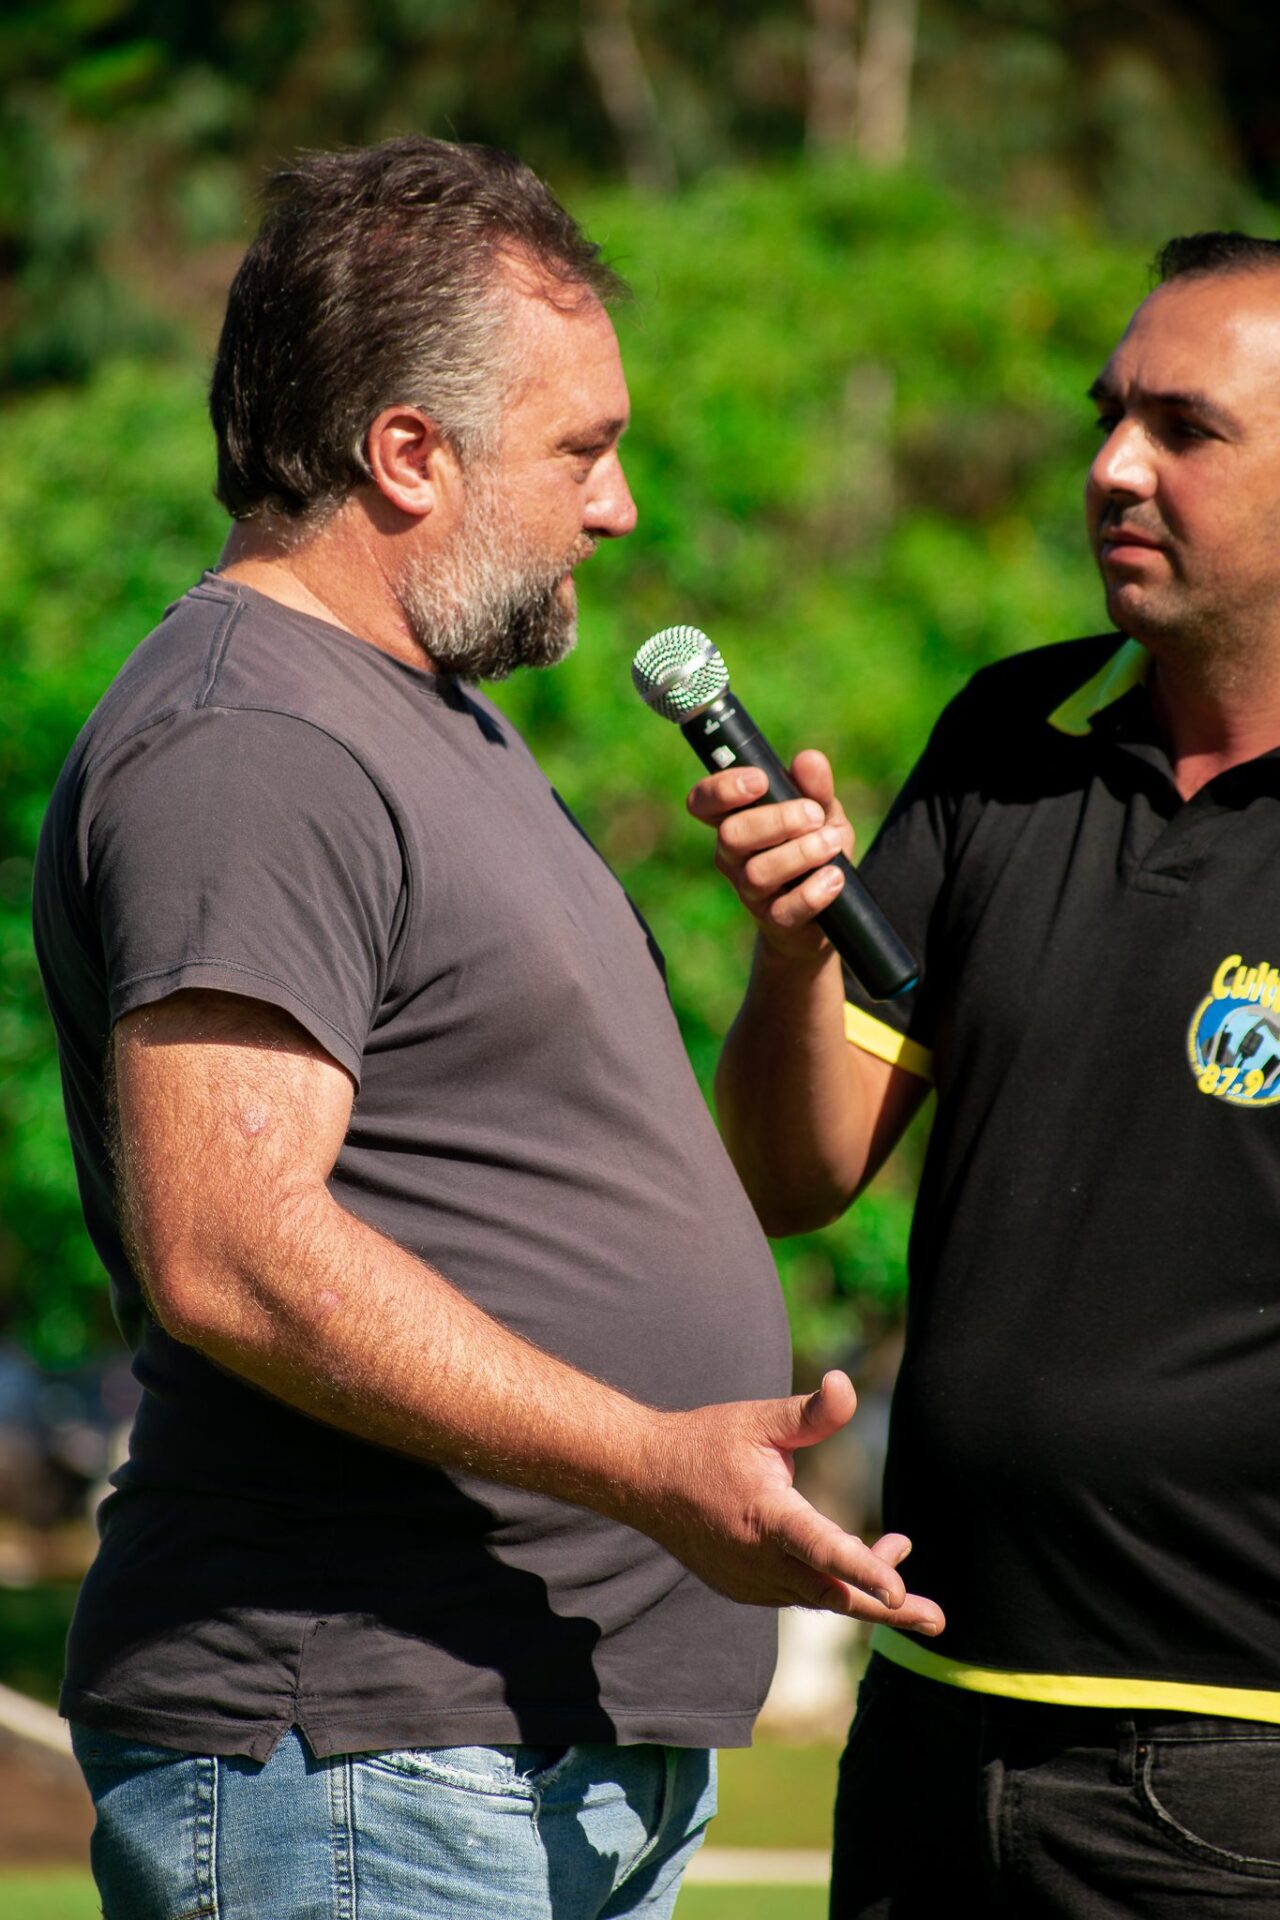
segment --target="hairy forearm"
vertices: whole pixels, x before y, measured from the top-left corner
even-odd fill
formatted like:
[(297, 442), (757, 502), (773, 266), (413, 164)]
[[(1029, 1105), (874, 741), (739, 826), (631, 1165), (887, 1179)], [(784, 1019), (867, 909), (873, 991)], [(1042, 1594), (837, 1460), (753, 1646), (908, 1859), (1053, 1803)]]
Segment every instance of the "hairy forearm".
[(661, 1472), (665, 1417), (529, 1343), (485, 1313), (437, 1272), (342, 1209), (324, 1186), (278, 1191), (269, 1207), (253, 1209), (261, 1230), (242, 1220), (233, 1234), (216, 1218), (142, 1263), (150, 1299), (168, 1330), (226, 1368), (309, 1416), (415, 1457), (555, 1495), (635, 1523)]
[[(417, 1458), (582, 1505), (649, 1535), (713, 1586), (741, 1601), (775, 1605), (819, 1605), (932, 1633), (942, 1622), (932, 1603), (907, 1594), (895, 1565), (909, 1544), (894, 1535), (873, 1551), (814, 1512), (791, 1488), (790, 1452), (848, 1419), (838, 1406), (833, 1418), (810, 1403), (738, 1403), (672, 1412), (650, 1408), (534, 1346), (484, 1313), (437, 1273), (342, 1210), (328, 1192), (282, 1195), (271, 1233), (232, 1247), (214, 1237), (181, 1255), (194, 1269), (183, 1281), (169, 1268), (162, 1286), (167, 1302), (199, 1292), (216, 1306), (190, 1315), (165, 1308), (169, 1330), (230, 1370), (313, 1418)], [(792, 1418), (793, 1431), (778, 1435), (779, 1413)]]
[(736, 1599), (762, 1604), (820, 1606), (933, 1631), (941, 1619), (932, 1603), (907, 1595), (896, 1566), (909, 1544), (895, 1535), (871, 1550), (814, 1511), (792, 1487), (791, 1455), (841, 1427), (853, 1411), (852, 1387), (834, 1374), (819, 1395), (668, 1411), (647, 1407), (526, 1341), (487, 1314), (437, 1272), (339, 1206), (326, 1184), (346, 1133), (351, 1107), (350, 1079), (287, 1016), (218, 994), (184, 993), (123, 1019), (113, 1049), (119, 1118), (117, 1164), (123, 1228), (153, 1313), (169, 1333), (308, 1416), (412, 1456), (581, 1504), (647, 1533), (708, 1582)]

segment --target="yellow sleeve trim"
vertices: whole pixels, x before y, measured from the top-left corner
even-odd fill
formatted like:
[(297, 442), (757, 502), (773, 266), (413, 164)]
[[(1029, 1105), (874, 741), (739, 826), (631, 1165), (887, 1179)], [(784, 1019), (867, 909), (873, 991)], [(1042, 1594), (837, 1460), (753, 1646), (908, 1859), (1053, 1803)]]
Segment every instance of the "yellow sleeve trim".
[(892, 1065), (898, 1065), (931, 1084), (933, 1079), (931, 1054), (927, 1049), (846, 1001), (844, 1010), (845, 1036), (850, 1043)]
[(872, 1651), (920, 1676), (978, 1693), (1047, 1704), (1106, 1708), (1170, 1710), (1280, 1724), (1280, 1692), (1140, 1679), (1018, 1672), (978, 1667), (934, 1653), (913, 1638), (883, 1626), (875, 1627), (871, 1640)]

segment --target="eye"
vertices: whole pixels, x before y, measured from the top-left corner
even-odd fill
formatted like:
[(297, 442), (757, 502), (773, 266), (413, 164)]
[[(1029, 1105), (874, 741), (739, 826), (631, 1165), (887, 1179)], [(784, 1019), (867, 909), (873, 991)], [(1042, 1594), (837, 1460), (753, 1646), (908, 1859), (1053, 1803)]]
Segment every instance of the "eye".
[(576, 478), (585, 479), (599, 460), (604, 449), (598, 446), (572, 446), (564, 449), (566, 457), (572, 466)]
[(1206, 441), (1214, 437), (1209, 431), (1190, 419), (1174, 418), (1165, 427), (1165, 437), (1171, 441), (1196, 442)]

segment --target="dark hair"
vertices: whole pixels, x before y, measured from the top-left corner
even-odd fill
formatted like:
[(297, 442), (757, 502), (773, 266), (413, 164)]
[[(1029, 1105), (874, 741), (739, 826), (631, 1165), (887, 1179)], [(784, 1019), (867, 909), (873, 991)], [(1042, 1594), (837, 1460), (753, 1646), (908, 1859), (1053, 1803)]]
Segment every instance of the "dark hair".
[(1153, 263), (1153, 282), (1162, 284), (1177, 278), (1248, 272), (1280, 268), (1280, 241), (1256, 237), (1237, 231), (1208, 231), (1171, 239), (1158, 253)]
[(503, 290), (494, 283), (503, 254), (523, 254), (553, 282), (608, 300), (624, 285), (541, 181), (523, 163), (496, 149), (407, 135), (364, 149), (307, 153), (268, 182), (269, 209), (232, 285), (211, 381), (210, 410), (218, 444), (217, 497), (236, 519), (264, 510), (299, 520), (331, 508), (369, 474), (365, 446), (368, 427), (382, 408), (399, 403), (422, 407), (465, 460), (491, 449), (514, 356)]

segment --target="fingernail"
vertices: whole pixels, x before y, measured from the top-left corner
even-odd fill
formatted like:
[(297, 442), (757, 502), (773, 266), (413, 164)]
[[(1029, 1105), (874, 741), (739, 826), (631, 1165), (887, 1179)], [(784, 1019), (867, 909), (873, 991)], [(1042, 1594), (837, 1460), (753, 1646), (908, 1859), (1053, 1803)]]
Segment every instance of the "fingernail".
[(810, 801), (804, 804), (804, 819), (807, 824), (819, 826), (823, 823), (825, 816), (823, 809), (815, 802)]
[(827, 846), (834, 849), (838, 848), (842, 840), (839, 828), (829, 826), (824, 829), (821, 836), (823, 843)]
[(887, 1588), (876, 1588), (874, 1592), (874, 1597), (887, 1608), (893, 1609), (898, 1604)]

